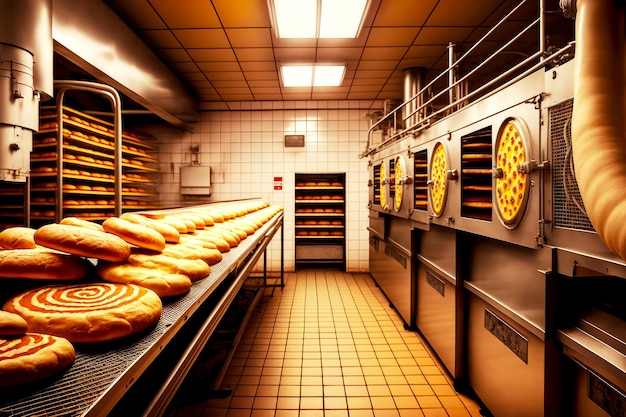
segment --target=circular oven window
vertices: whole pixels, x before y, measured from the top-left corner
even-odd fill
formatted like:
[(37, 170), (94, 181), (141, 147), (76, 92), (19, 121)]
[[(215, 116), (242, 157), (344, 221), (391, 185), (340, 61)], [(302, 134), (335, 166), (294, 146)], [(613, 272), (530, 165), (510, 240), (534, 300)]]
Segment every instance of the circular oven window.
[(498, 214), (502, 222), (506, 227), (513, 228), (517, 226), (523, 214), (527, 199), (529, 182), (528, 176), (520, 167), (527, 162), (527, 153), (525, 127), (519, 120), (511, 118), (504, 121), (499, 131), (496, 144), (496, 157), (495, 200)]
[(380, 194), (380, 205), (382, 209), (388, 209), (387, 195), (386, 176), (386, 170), (385, 161), (381, 161), (379, 176)]
[(438, 142), (434, 147), (431, 159), (430, 172), (430, 190), (431, 204), (433, 211), (436, 216), (440, 216), (443, 212), (446, 203), (447, 185), (447, 179), (448, 163), (446, 150), (441, 142)]
[(396, 212), (400, 211), (402, 204), (403, 198), (404, 182), (404, 178), (406, 174), (406, 165), (404, 159), (400, 155), (395, 158), (394, 169), (394, 208)]

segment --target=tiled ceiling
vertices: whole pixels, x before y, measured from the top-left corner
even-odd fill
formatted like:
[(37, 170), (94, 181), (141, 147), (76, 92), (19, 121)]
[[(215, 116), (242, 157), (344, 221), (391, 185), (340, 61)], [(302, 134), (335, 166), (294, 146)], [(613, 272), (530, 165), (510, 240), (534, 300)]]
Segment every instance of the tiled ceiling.
[[(277, 39), (273, 30), (266, 0), (104, 0), (185, 83), (199, 102), (286, 100), (368, 100), (402, 99), (403, 95), (403, 69), (422, 66), (428, 74), (437, 74), (447, 67), (449, 42), (455, 43), (459, 52), (466, 50), (520, 1), (510, 0), (371, 0), (363, 27), (357, 39)], [(281, 63), (346, 63), (347, 70), (341, 87), (285, 88), (281, 86), (278, 69)], [(537, 17), (538, 1), (529, 1), (503, 29), (494, 34), (495, 39), (508, 39), (525, 25)], [(546, 10), (556, 12), (551, 14), (558, 24), (571, 25), (558, 11), (558, 0), (546, 0)], [(538, 35), (531, 35), (515, 46), (517, 53), (524, 54), (526, 48), (536, 49)], [(502, 61), (492, 63), (491, 72), (495, 74)], [(563, 32), (559, 28), (551, 36), (554, 42)]]

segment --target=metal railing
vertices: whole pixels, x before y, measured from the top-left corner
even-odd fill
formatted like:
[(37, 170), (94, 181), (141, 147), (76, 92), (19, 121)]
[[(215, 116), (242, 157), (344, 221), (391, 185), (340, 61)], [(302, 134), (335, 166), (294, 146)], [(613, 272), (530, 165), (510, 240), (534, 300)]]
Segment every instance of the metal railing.
[[(463, 54), (456, 59), (455, 45), (451, 43), (448, 47), (448, 67), (412, 96), (371, 125), (365, 149), (358, 157), (362, 158), (374, 154), (400, 139), (410, 135), (417, 136), (434, 122), (455, 112), (467, 105), (471, 100), (486, 97), (495, 93), (518, 81), (544, 66), (557, 55), (561, 55), (574, 49), (572, 43), (552, 54), (546, 53), (545, 24), (545, 9), (544, 0), (522, 0)], [(516, 12), (532, 1), (538, 1), (539, 16), (529, 23), (510, 39), (502, 42), (499, 47), (468, 72), (460, 77), (459, 66), (468, 61), (479, 48), (492, 38), (495, 32), (511, 21)], [(467, 86), (479, 79), (478, 75), (495, 59), (509, 53), (507, 49), (536, 27), (538, 34), (537, 48), (534, 52), (524, 53), (525, 58), (509, 67), (496, 76), (468, 91)], [(374, 136), (377, 131), (383, 132), (380, 142), (374, 144)], [(444, 82), (448, 85), (434, 93), (435, 86)]]

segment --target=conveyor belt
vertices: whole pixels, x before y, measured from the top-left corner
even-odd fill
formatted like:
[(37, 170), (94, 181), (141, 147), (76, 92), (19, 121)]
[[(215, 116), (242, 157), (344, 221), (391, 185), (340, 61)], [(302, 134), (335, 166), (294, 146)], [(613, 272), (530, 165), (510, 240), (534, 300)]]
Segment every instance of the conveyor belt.
[(76, 345), (76, 361), (70, 369), (60, 377), (38, 384), (3, 389), (0, 395), (0, 417), (37, 416), (63, 416), (106, 415), (159, 354), (185, 323), (211, 294), (229, 275), (245, 265), (252, 253), (264, 250), (269, 241), (266, 236), (272, 236), (281, 225), (283, 216), (281, 211), (251, 236), (240, 242), (238, 246), (223, 254), (223, 260), (212, 267), (209, 277), (194, 283), (189, 293), (181, 298), (164, 302), (162, 315), (155, 328), (145, 333), (109, 343), (99, 344), (94, 346)]

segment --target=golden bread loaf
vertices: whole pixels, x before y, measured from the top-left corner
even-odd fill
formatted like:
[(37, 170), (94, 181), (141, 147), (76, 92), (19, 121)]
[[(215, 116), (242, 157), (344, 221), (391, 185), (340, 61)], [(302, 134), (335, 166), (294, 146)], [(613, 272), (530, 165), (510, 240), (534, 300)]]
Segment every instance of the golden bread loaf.
[(101, 225), (97, 223), (75, 217), (65, 217), (58, 223), (63, 224), (70, 225), (89, 228), (95, 230), (104, 231)]
[(36, 382), (52, 376), (68, 368), (75, 362), (75, 351), (71, 343), (64, 338), (45, 334), (27, 333), (20, 337), (14, 338), (0, 338), (0, 383), (0, 387), (4, 387)]
[(43, 226), (36, 231), (34, 237), (36, 243), (43, 246), (76, 255), (105, 260), (113, 262), (121, 262), (126, 260), (130, 254), (130, 246), (121, 238), (113, 234), (84, 227), (80, 227), (64, 224), (49, 224)]
[(162, 309), (161, 299), (154, 291), (132, 284), (104, 283), (89, 283), (91, 284), (51, 286), (36, 288), (11, 297), (4, 305), (3, 309), (18, 314), (24, 318), (28, 324), (29, 332), (33, 332), (63, 337), (74, 343), (95, 343), (122, 338), (146, 329), (157, 323), (161, 315)]
[(173, 297), (183, 295), (188, 293), (192, 284), (190, 278), (182, 274), (172, 273), (162, 269), (124, 263), (118, 263), (114, 264), (103, 264), (98, 267), (98, 275), (105, 281), (123, 284), (134, 284), (152, 290), (160, 297)]
[(157, 231), (147, 226), (140, 224), (134, 223), (115, 217), (110, 217), (104, 221), (102, 225), (105, 231), (118, 236), (128, 243), (135, 245), (139, 247), (156, 251), (161, 252), (165, 246), (165, 238)]
[(0, 278), (15, 278), (49, 280), (76, 280), (85, 278), (92, 269), (92, 265), (86, 260), (77, 256), (51, 251), (41, 248), (35, 249), (24, 249), (4, 250), (0, 251)]
[(177, 229), (170, 225), (166, 223), (148, 218), (139, 214), (133, 213), (123, 213), (120, 217), (120, 219), (126, 220), (132, 223), (141, 224), (145, 226), (149, 227), (155, 230), (161, 234), (164, 238), (166, 242), (173, 243), (177, 243), (180, 239), (180, 233)]
[(127, 261), (128, 264), (139, 266), (143, 266), (147, 268), (158, 269), (164, 270), (168, 272), (186, 275), (193, 281), (205, 278), (210, 274), (210, 268), (208, 264), (200, 259), (185, 259), (175, 258), (162, 254), (132, 253)]
[(14, 313), (6, 311), (0, 310), (0, 339), (10, 335), (12, 337), (26, 334), (28, 327), (27, 322), (20, 316)]
[(36, 244), (34, 238), (35, 229), (27, 227), (11, 227), (0, 232), (0, 247), (7, 249), (32, 249), (36, 248)]

